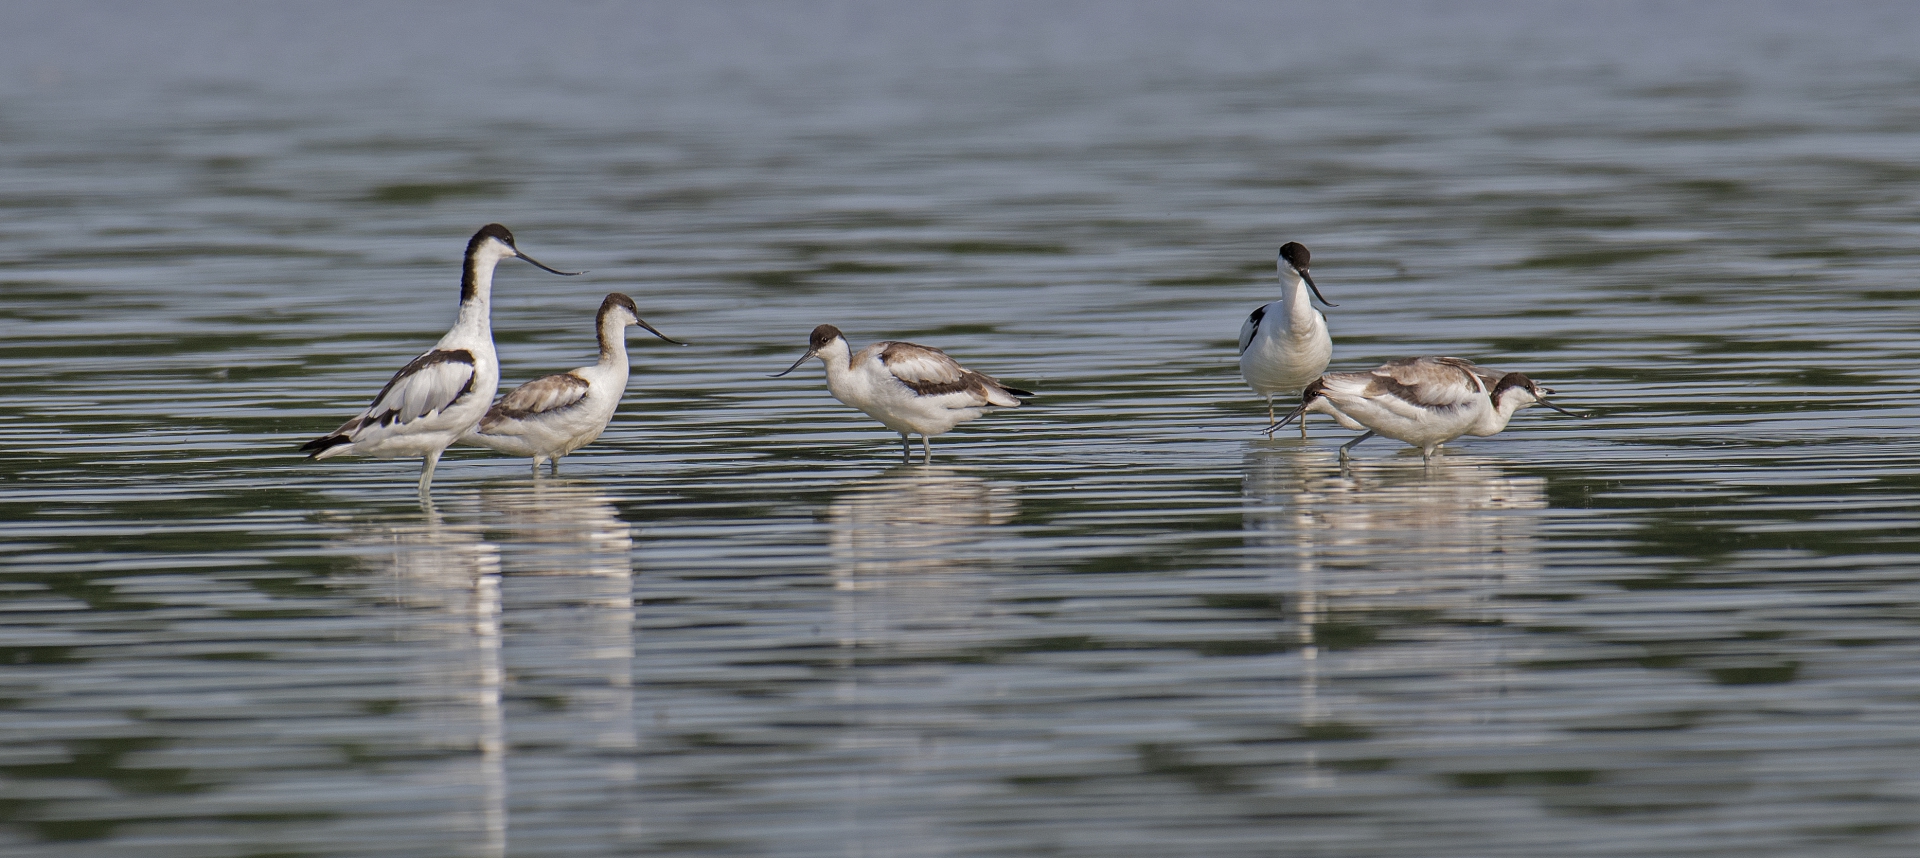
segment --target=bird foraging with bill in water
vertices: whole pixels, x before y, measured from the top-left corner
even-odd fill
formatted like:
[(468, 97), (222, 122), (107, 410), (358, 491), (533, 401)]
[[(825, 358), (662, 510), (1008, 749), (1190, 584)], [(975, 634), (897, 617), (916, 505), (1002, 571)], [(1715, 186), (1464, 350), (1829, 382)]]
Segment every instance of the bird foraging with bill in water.
[(1271, 432), (1311, 411), (1329, 415), (1346, 428), (1365, 432), (1340, 447), (1341, 462), (1347, 462), (1352, 447), (1377, 434), (1420, 448), (1424, 459), (1430, 462), (1438, 447), (1463, 435), (1490, 436), (1503, 430), (1517, 410), (1538, 404), (1571, 416), (1584, 417), (1546, 400), (1554, 391), (1517, 372), (1500, 373), (1459, 358), (1430, 356), (1391, 361), (1370, 371), (1326, 373), (1305, 388), (1300, 405), (1270, 427)]

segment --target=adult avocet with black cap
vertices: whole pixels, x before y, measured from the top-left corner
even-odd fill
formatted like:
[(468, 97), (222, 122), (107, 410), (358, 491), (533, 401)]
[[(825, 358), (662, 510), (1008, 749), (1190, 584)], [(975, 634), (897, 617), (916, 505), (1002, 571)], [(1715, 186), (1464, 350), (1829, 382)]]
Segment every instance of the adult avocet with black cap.
[(301, 446), (315, 460), (341, 455), (361, 455), (385, 458), (421, 456), (424, 460), (418, 490), (428, 492), (437, 461), (445, 449), (473, 428), (487, 411), (498, 385), (499, 367), (490, 328), (490, 297), (494, 268), (503, 259), (518, 258), (551, 273), (570, 277), (583, 272), (565, 272), (550, 268), (519, 251), (507, 227), (491, 223), (473, 234), (465, 253), (459, 310), (453, 328), (431, 349), (409, 362), (379, 391), (368, 408), (329, 434)]
[(785, 376), (810, 358), (819, 357), (825, 366), (829, 391), (838, 400), (859, 409), (902, 436), (903, 457), (910, 462), (910, 434), (919, 434), (923, 442), (923, 462), (931, 462), (930, 439), (997, 407), (1020, 407), (1022, 398), (1036, 395), (1007, 385), (990, 376), (967, 369), (939, 349), (898, 341), (875, 342), (855, 354), (839, 329), (824, 323), (813, 330), (807, 351), (786, 370), (771, 377)]
[[(1241, 373), (1253, 390), (1267, 400), (1270, 425), (1274, 420), (1273, 401), (1275, 394), (1298, 392), (1325, 372), (1332, 354), (1332, 343), (1324, 314), (1313, 308), (1308, 292), (1328, 307), (1336, 306), (1321, 296), (1309, 273), (1309, 250), (1299, 242), (1288, 242), (1280, 248), (1276, 265), (1282, 288), (1281, 299), (1256, 308), (1242, 325), (1238, 339)], [(1304, 419), (1300, 430), (1305, 438)]]
[(1429, 463), (1438, 447), (1463, 435), (1490, 436), (1502, 431), (1516, 411), (1538, 403), (1568, 415), (1584, 417), (1545, 400), (1553, 392), (1518, 372), (1500, 373), (1454, 357), (1419, 357), (1392, 361), (1370, 371), (1327, 373), (1306, 387), (1300, 405), (1268, 429), (1272, 432), (1311, 411), (1327, 414), (1345, 427), (1365, 433), (1340, 447), (1341, 462), (1348, 461), (1350, 448), (1377, 434), (1405, 442), (1420, 449)]
[(685, 345), (663, 334), (638, 316), (636, 304), (626, 294), (607, 294), (595, 316), (600, 358), (596, 364), (538, 378), (516, 387), (483, 415), (477, 426), (459, 440), (464, 444), (486, 447), (510, 455), (531, 457), (535, 476), (542, 462), (548, 463), (552, 474), (557, 474), (559, 459), (598, 438), (609, 424), (624, 393), (630, 372), (626, 341), (626, 327), (637, 325), (670, 344)]

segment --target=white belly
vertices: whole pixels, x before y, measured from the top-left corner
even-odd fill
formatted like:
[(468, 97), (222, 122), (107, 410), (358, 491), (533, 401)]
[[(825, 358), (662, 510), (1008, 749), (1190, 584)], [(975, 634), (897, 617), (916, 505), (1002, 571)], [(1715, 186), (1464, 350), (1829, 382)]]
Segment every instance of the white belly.
[(1332, 342), (1323, 318), (1315, 311), (1304, 326), (1289, 325), (1276, 301), (1262, 321), (1259, 329), (1240, 358), (1241, 374), (1256, 392), (1264, 396), (1298, 392), (1325, 372), (1332, 356)]
[(525, 457), (554, 458), (566, 455), (596, 440), (604, 431), (618, 405), (619, 397), (605, 384), (596, 384), (585, 399), (569, 408), (533, 415), (524, 419), (504, 421), (487, 433), (471, 432), (460, 439), (461, 443), (489, 448), (505, 454)]
[(497, 370), (484, 360), (476, 366), (476, 380), (467, 395), (440, 412), (421, 417), (407, 423), (368, 427), (358, 432), (352, 443), (337, 449), (344, 453), (385, 459), (424, 456), (443, 450), (457, 441), (477, 424), (488, 408), (497, 385)]
[(946, 433), (957, 425), (980, 417), (988, 410), (973, 393), (963, 392), (935, 395), (919, 395), (886, 375), (884, 368), (867, 372), (849, 372), (836, 379), (829, 377), (829, 390), (836, 399), (862, 411), (897, 433), (935, 436)]

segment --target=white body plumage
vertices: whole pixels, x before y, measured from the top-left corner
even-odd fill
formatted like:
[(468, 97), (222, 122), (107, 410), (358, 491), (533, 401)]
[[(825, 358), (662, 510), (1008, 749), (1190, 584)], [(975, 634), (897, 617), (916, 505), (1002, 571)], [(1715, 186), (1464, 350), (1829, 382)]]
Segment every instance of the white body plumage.
[(1267, 400), (1270, 423), (1273, 417), (1273, 397), (1298, 392), (1325, 372), (1332, 356), (1332, 343), (1325, 316), (1312, 306), (1311, 296), (1325, 302), (1310, 278), (1307, 249), (1295, 241), (1282, 246), (1276, 264), (1282, 290), (1281, 299), (1257, 308), (1243, 324), (1238, 337), (1240, 372), (1253, 390)]
[(670, 342), (674, 342), (638, 316), (636, 304), (625, 294), (615, 293), (607, 295), (595, 316), (600, 358), (595, 364), (535, 379), (516, 388), (487, 410), (476, 426), (459, 439), (462, 444), (485, 447), (510, 455), (530, 457), (536, 474), (543, 461), (557, 474), (558, 459), (598, 439), (610, 422), (624, 394), (629, 377), (629, 359), (625, 339), (626, 327), (637, 325)]
[(500, 260), (518, 257), (555, 274), (569, 274), (546, 267), (519, 252), (508, 229), (491, 223), (471, 237), (464, 258), (461, 301), (455, 324), (434, 346), (401, 369), (374, 398), (370, 406), (328, 435), (310, 441), (300, 448), (316, 460), (342, 455), (359, 455), (386, 458), (420, 456), (424, 461), (418, 488), (423, 492), (429, 489), (436, 463), (442, 452), (481, 420), (498, 386), (499, 368), (490, 328), (490, 297), (493, 273)]
[(1424, 457), (1430, 459), (1440, 445), (1464, 435), (1491, 436), (1503, 430), (1516, 412), (1535, 403), (1572, 415), (1544, 398), (1553, 392), (1518, 372), (1501, 374), (1462, 359), (1447, 357), (1421, 357), (1393, 361), (1367, 372), (1327, 373), (1306, 387), (1301, 405), (1276, 424), (1275, 429), (1311, 411), (1329, 415), (1345, 427), (1366, 433), (1341, 447), (1341, 459), (1348, 458), (1350, 448), (1376, 433), (1420, 448)]
[(787, 374), (811, 357), (819, 357), (825, 366), (829, 392), (838, 400), (862, 411), (902, 436), (903, 449), (910, 455), (909, 435), (920, 434), (923, 442), (923, 461), (930, 461), (930, 437), (944, 433), (995, 408), (1021, 406), (1021, 397), (1035, 394), (1003, 384), (997, 379), (965, 368), (939, 349), (898, 341), (879, 341), (855, 353), (837, 327), (822, 324), (812, 332), (808, 351), (781, 375)]

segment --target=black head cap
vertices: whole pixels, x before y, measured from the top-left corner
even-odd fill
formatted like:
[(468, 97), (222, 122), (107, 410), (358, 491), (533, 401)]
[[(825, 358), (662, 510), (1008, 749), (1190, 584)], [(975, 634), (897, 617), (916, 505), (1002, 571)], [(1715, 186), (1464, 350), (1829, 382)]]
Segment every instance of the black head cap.
[(468, 249), (470, 253), (488, 238), (496, 238), (510, 247), (516, 247), (514, 239), (510, 231), (502, 225), (494, 223), (485, 226), (475, 233), (469, 243)]
[(816, 327), (812, 332), (810, 337), (809, 350), (818, 351), (834, 340), (843, 337), (842, 332), (836, 327), (830, 324), (823, 324)]
[(1298, 271), (1306, 271), (1309, 267), (1310, 253), (1305, 246), (1297, 242), (1288, 242), (1280, 248), (1279, 256)]

